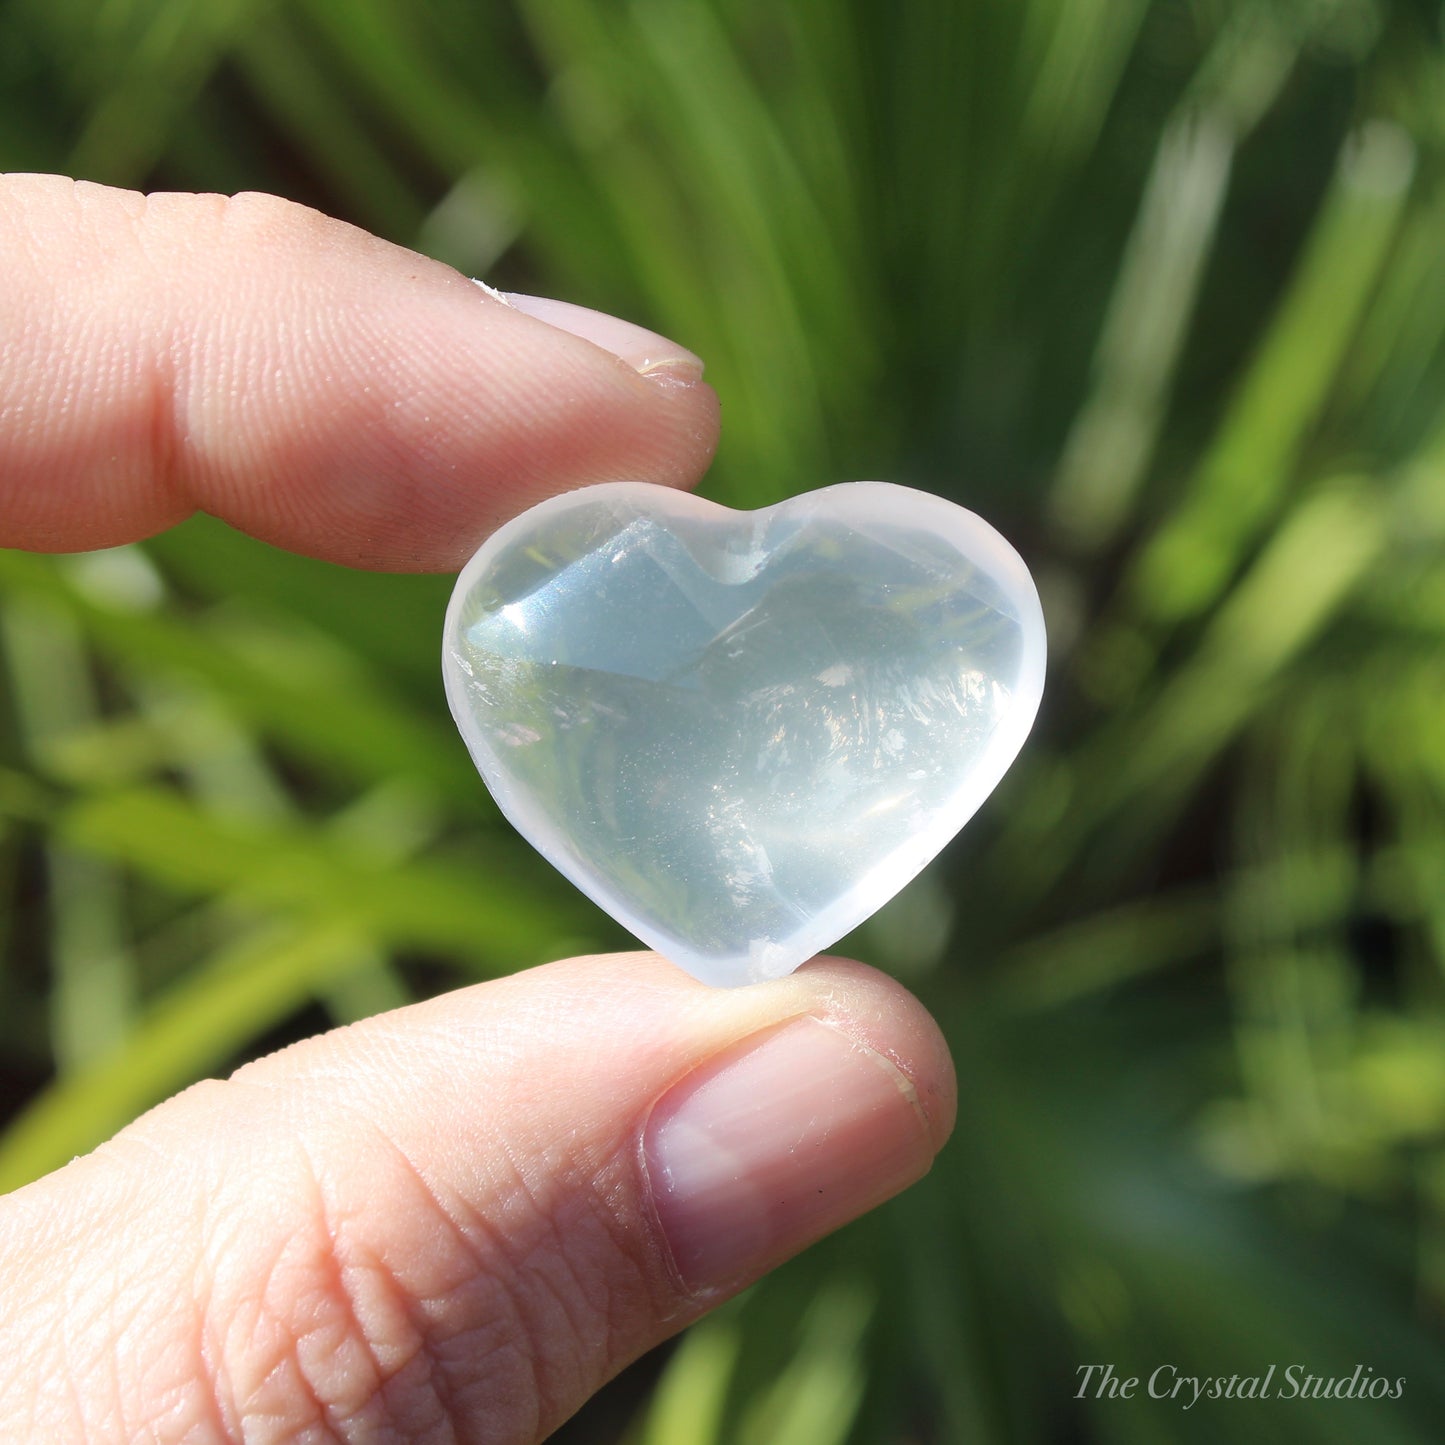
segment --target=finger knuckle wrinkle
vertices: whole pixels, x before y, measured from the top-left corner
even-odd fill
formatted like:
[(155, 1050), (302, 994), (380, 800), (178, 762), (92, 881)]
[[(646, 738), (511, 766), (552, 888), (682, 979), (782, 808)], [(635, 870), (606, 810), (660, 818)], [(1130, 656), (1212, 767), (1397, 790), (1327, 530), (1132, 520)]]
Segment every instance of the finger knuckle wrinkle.
[[(515, 1312), (498, 1279), (491, 1250), (467, 1245), (437, 1205), (405, 1198), (406, 1235), (428, 1241), (422, 1250), (397, 1244), (364, 1202), (339, 1200), (331, 1183), (297, 1149), (273, 1220), (261, 1228), (251, 1219), (221, 1221), (212, 1236), (219, 1255), (246, 1257), (211, 1298), (212, 1327), (217, 1336), (215, 1386), (222, 1413), (245, 1424), (240, 1437), (263, 1422), (269, 1438), (310, 1442), (390, 1440), (432, 1442), (527, 1438), (536, 1409), (526, 1402), (534, 1392), (517, 1384), (532, 1351), (519, 1348)], [(395, 1179), (377, 1177), (375, 1195), (396, 1201)]]
[(559, 1190), (532, 1188), (524, 1168), (514, 1169), (493, 1216), (504, 1243), (507, 1313), (512, 1323), (506, 1349), (491, 1361), (493, 1377), (499, 1387), (523, 1385), (536, 1408), (539, 1430), (554, 1428), (583, 1399), (607, 1379), (631, 1352), (627, 1342), (636, 1337), (639, 1293), (630, 1252), (619, 1247), (616, 1212), (575, 1179)]
[(213, 1228), (212, 1254), (242, 1261), (209, 1297), (217, 1343), (217, 1392), (228, 1418), (264, 1420), (278, 1439), (313, 1441), (391, 1440), (453, 1442), (535, 1440), (558, 1424), (628, 1356), (639, 1313), (650, 1308), (647, 1259), (607, 1190), (535, 1180), (524, 1162), (496, 1161), (482, 1189), (455, 1188), (421, 1166), (374, 1125), (361, 1124), (342, 1157), (330, 1145), (322, 1161), (313, 1160), (299, 1134), (283, 1147), (284, 1163), (271, 1165), (273, 1205), (269, 1219), (231, 1209)]
[(240, 1260), (234, 1271), (223, 1268), (224, 1286), (212, 1303), (213, 1328), (218, 1340), (217, 1389), (234, 1417), (244, 1423), (243, 1438), (262, 1421), (278, 1439), (319, 1442), (385, 1437), (383, 1352), (375, 1348), (357, 1301), (343, 1232), (330, 1217), (318, 1185), (302, 1168), (287, 1182), (285, 1203), (260, 1231), (251, 1231), (243, 1220), (231, 1224), (218, 1235), (218, 1248)]

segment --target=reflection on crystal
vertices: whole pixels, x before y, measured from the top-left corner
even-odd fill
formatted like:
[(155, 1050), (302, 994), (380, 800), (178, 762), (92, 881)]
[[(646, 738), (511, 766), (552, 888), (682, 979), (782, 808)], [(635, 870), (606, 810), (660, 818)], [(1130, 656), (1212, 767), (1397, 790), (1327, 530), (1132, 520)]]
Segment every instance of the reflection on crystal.
[(980, 519), (939, 499), (883, 484), (859, 483), (807, 495), (763, 512), (739, 514), (643, 483), (589, 488), (552, 500), (500, 531), (462, 575), (449, 617), (445, 656), (451, 705), (478, 765), (510, 818), (563, 871), (644, 940), (708, 982), (741, 983), (786, 972), (860, 922), (907, 882), (972, 813), (1016, 754), (1035, 713), (1042, 681), (1043, 627), (1031, 581), (1015, 553)]

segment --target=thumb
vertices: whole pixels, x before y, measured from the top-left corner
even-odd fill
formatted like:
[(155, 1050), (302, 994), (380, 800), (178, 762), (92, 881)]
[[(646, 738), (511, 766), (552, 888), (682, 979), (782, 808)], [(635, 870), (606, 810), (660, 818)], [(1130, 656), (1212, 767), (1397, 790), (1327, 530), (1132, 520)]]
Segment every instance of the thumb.
[(0, 1328), (0, 1437), (54, 1440), (533, 1441), (550, 1432), (621, 1366), (788, 1256), (922, 1176), (951, 1128), (953, 1073), (938, 1029), (902, 987), (861, 965), (821, 959), (790, 977), (730, 992), (705, 988), (653, 955), (638, 953), (557, 963), (405, 1009), (307, 1042), (163, 1104), (94, 1154), (0, 1202), (0, 1276), (8, 1281)]

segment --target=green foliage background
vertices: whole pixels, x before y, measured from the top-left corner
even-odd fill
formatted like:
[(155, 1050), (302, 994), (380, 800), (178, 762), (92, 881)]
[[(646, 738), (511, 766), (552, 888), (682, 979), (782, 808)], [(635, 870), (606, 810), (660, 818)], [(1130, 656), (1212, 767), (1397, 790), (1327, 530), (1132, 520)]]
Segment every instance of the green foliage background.
[[(618, 0), (0, 0), (0, 164), (136, 186), (285, 193), (509, 287), (560, 295), (648, 322), (702, 353), (724, 402), (724, 445), (705, 492), (744, 507), (845, 478), (880, 475), (954, 496), (998, 523), (1035, 566), (1051, 627), (1052, 681), (1036, 737), (998, 795), (934, 869), (847, 944), (910, 982), (945, 1023), (962, 1077), (960, 1131), (924, 1185), (787, 1268), (586, 1410), (565, 1437), (682, 1445), (865, 1441), (1433, 1441), (1445, 1416), (1445, 980), (1445, 65), (1439, 5), (1419, 0)], [(500, 824), (446, 719), (435, 659), (448, 579), (363, 576), (287, 557), (200, 518), (137, 549), (57, 560), (0, 552), (4, 695), (0, 739), (0, 1066), (17, 1107), (0, 1142), (0, 1183), (14, 1186), (86, 1149), (163, 1095), (299, 1031), (620, 937)], [(1121, 1373), (1259, 1374), (1272, 1363), (1337, 1377), (1362, 1364), (1406, 1384), (1400, 1401), (1080, 1402), (1077, 1367), (1107, 1360)]]

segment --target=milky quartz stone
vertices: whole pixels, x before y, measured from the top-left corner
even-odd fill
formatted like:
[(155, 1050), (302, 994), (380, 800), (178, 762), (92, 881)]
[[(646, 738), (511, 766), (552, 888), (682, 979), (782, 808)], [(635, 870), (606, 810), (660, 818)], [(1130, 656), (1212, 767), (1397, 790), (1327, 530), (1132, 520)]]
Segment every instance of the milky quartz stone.
[(544, 502), (495, 532), (461, 572), (445, 621), (444, 672), (449, 704), (474, 761), (508, 820), (563, 874), (639, 938), (706, 983), (734, 986), (785, 974), (856, 927), (916, 875), (979, 808), (1020, 750), (1039, 705), (1045, 669), (1045, 631), (1036, 589), (1018, 553), (980, 517), (940, 498), (889, 483), (861, 482), (828, 487), (755, 512), (739, 512), (649, 483), (588, 486)]

